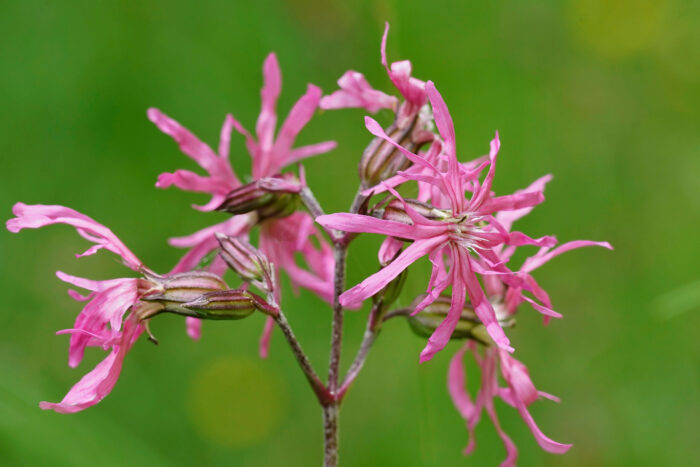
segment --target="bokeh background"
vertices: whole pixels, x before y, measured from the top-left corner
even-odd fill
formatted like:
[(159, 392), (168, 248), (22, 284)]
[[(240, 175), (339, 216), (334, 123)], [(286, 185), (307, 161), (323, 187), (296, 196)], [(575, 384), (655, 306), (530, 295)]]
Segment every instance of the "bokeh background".
[[(517, 413), (500, 402), (497, 407), (503, 426), (519, 446), (521, 465), (690, 465), (698, 463), (699, 408), (700, 216), (700, 6), (699, 2), (635, 0), (491, 1), (139, 1), (68, 2), (5, 0), (0, 17), (0, 211), (6, 220), (15, 201), (68, 205), (105, 223), (154, 270), (166, 272), (182, 253), (166, 245), (166, 237), (187, 234), (226, 217), (189, 209), (206, 197), (153, 187), (158, 173), (196, 166), (145, 118), (146, 107), (157, 106), (213, 145), (227, 111), (252, 128), (258, 112), (262, 61), (268, 52), (277, 51), (283, 72), (282, 116), (311, 81), (330, 93), (338, 77), (349, 68), (363, 72), (376, 88), (394, 92), (378, 60), (383, 21), (390, 20), (389, 59), (412, 59), (416, 77), (435, 81), (452, 111), (462, 160), (484, 154), (496, 128), (503, 138), (495, 189), (502, 193), (523, 187), (544, 173), (554, 173), (545, 202), (518, 226), (532, 235), (555, 234), (562, 240), (609, 240), (617, 250), (587, 249), (563, 255), (537, 272), (564, 318), (544, 328), (536, 312), (523, 308), (511, 337), (538, 387), (562, 397), (562, 405), (541, 401), (530, 407), (541, 429), (556, 440), (575, 443), (567, 456), (542, 453)], [(0, 465), (167, 465), (318, 466), (321, 459), (321, 414), (279, 332), (274, 335), (269, 359), (257, 359), (257, 342), (263, 321), (259, 315), (240, 322), (206, 323), (200, 343), (187, 339), (181, 318), (161, 317), (151, 325), (162, 344), (157, 347), (142, 339), (128, 356), (115, 391), (98, 406), (70, 417), (37, 409), (38, 400), (56, 401), (104, 355), (95, 349), (76, 371), (66, 367), (67, 337), (52, 334), (71, 325), (79, 308), (53, 274), (56, 269), (98, 279), (124, 276), (127, 271), (106, 253), (79, 260), (73, 256), (87, 245), (69, 227), (55, 227), (14, 235), (0, 231)], [(504, 458), (504, 449), (487, 419), (477, 428), (478, 448), (472, 458), (461, 457), (468, 435), (445, 390), (445, 373), (454, 345), (427, 364), (417, 365), (423, 339), (411, 335), (405, 323), (389, 321), (341, 411), (341, 461), (346, 466), (493, 465)], [(356, 162), (368, 138), (361, 109), (321, 113), (301, 134), (300, 143), (336, 139), (339, 149), (306, 163), (308, 178), (328, 212), (347, 208), (356, 186)], [(328, 309), (307, 292), (295, 298), (286, 283), (285, 305), (293, 326), (318, 369), (325, 373), (330, 330)], [(351, 284), (376, 268), (377, 236), (355, 243), (348, 266)], [(359, 342), (366, 312), (346, 315), (345, 366)], [(427, 269), (423, 264), (411, 274), (400, 302), (406, 304), (425, 287)], [(233, 136), (232, 160), (240, 175), (250, 166), (241, 138)], [(468, 366), (473, 390), (476, 368)]]

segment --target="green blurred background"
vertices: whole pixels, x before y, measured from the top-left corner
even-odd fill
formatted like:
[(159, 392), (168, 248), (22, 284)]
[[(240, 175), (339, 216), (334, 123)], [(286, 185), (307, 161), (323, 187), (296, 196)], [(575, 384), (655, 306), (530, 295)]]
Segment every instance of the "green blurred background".
[[(311, 81), (330, 93), (338, 77), (349, 68), (363, 72), (375, 87), (394, 92), (378, 60), (383, 20), (390, 20), (389, 59), (411, 59), (416, 77), (434, 80), (451, 108), (463, 161), (485, 153), (494, 130), (500, 130), (502, 147), (495, 187), (500, 194), (523, 187), (544, 173), (554, 173), (545, 203), (517, 226), (531, 235), (556, 234), (560, 240), (609, 240), (617, 250), (588, 249), (569, 253), (539, 270), (537, 277), (565, 317), (544, 329), (536, 312), (524, 308), (511, 338), (539, 388), (561, 396), (562, 405), (539, 401), (531, 410), (544, 433), (575, 446), (565, 457), (542, 453), (516, 411), (498, 403), (502, 425), (519, 446), (521, 465), (689, 465), (698, 463), (699, 408), (700, 214), (700, 35), (698, 2), (631, 0), (561, 1), (272, 1), (66, 2), (5, 0), (0, 18), (0, 207), (6, 220), (15, 201), (68, 205), (105, 223), (155, 271), (167, 272), (182, 252), (165, 245), (165, 238), (190, 233), (226, 216), (189, 209), (207, 197), (153, 187), (158, 173), (196, 166), (145, 118), (146, 107), (157, 106), (215, 146), (225, 113), (230, 112), (251, 129), (258, 112), (262, 61), (269, 51), (277, 51), (283, 73), (282, 116)], [(52, 334), (71, 325), (80, 308), (53, 274), (56, 269), (96, 279), (120, 277), (127, 271), (106, 253), (76, 261), (86, 243), (67, 227), (55, 227), (13, 235), (0, 231), (0, 289), (4, 304), (0, 319), (0, 465), (271, 465), (304, 466), (321, 464), (321, 413), (279, 332), (274, 335), (269, 360), (257, 360), (257, 341), (263, 321), (260, 315), (240, 322), (205, 323), (201, 342), (189, 341), (180, 318), (158, 318), (151, 326), (162, 343), (157, 348), (142, 338), (128, 356), (116, 390), (97, 407), (69, 416), (38, 410), (39, 400), (56, 401), (104, 355), (94, 349), (76, 371), (66, 367), (67, 337)], [(346, 401), (341, 418), (341, 461), (345, 466), (492, 465), (505, 458), (503, 448), (488, 419), (477, 428), (478, 449), (470, 459), (460, 456), (468, 435), (445, 390), (445, 373), (454, 345), (427, 364), (417, 365), (423, 340), (410, 334), (404, 322), (389, 322)], [(355, 189), (357, 157), (369, 139), (359, 109), (319, 114), (301, 134), (301, 144), (335, 138), (339, 149), (306, 163), (309, 182), (329, 212), (346, 208)], [(293, 298), (287, 283), (285, 303), (291, 322), (317, 368), (325, 373), (329, 335), (328, 309), (307, 292)], [(376, 268), (378, 237), (361, 238), (350, 252), (350, 283)], [(366, 312), (347, 314), (344, 364), (348, 363), (360, 339)], [(424, 264), (410, 276), (401, 301), (405, 305), (426, 286)], [(239, 174), (247, 174), (249, 163), (241, 138), (233, 136), (232, 159)]]

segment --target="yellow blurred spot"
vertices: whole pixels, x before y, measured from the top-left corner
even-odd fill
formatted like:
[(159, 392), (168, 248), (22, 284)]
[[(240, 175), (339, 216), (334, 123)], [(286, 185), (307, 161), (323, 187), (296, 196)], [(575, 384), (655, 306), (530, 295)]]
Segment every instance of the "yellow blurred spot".
[(263, 362), (242, 358), (224, 357), (207, 364), (196, 375), (189, 390), (188, 412), (195, 428), (203, 437), (217, 444), (232, 447), (240, 447), (253, 444), (267, 437), (280, 424), (287, 400), (284, 385), (280, 378), (266, 369)]
[(568, 10), (569, 27), (575, 39), (584, 47), (603, 57), (615, 59), (630, 56), (651, 48), (658, 37), (663, 21), (666, 8), (666, 2), (662, 0), (571, 0)]

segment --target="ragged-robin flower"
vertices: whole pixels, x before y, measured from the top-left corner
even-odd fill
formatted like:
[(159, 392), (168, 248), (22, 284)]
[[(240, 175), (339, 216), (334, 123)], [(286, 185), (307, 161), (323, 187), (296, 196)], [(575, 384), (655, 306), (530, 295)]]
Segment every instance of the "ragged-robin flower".
[[(281, 74), (276, 56), (273, 52), (266, 59), (263, 66), (264, 84), (261, 93), (261, 111), (256, 124), (255, 138), (231, 115), (227, 115), (222, 131), (218, 155), (183, 127), (156, 109), (149, 109), (148, 116), (161, 130), (175, 139), (184, 153), (191, 157), (209, 172), (209, 177), (200, 177), (190, 172), (184, 171), (161, 175), (157, 186), (164, 187), (173, 184), (185, 190), (209, 192), (213, 199), (200, 210), (219, 209), (233, 190), (243, 188), (230, 166), (228, 159), (231, 129), (235, 129), (245, 137), (245, 143), (252, 160), (252, 183), (277, 176), (282, 169), (303, 159), (330, 151), (337, 145), (333, 140), (296, 148), (291, 148), (299, 132), (309, 121), (317, 109), (321, 95), (320, 88), (310, 84), (306, 92), (294, 105), (275, 136), (277, 120), (276, 105), (281, 89)], [(271, 262), (288, 273), (293, 284), (310, 290), (328, 302), (332, 300), (332, 278), (333, 260), (332, 253), (313, 225), (313, 221), (307, 213), (297, 212), (288, 217), (265, 219), (261, 227), (260, 246)], [(207, 228), (186, 237), (169, 239), (172, 246), (191, 248), (174, 270), (178, 272), (196, 267), (205, 256), (218, 247), (215, 232), (231, 236), (245, 235), (259, 220), (255, 212), (235, 215), (229, 220)], [(300, 252), (308, 264), (308, 270), (298, 266), (295, 257)], [(199, 336), (198, 322), (189, 322), (191, 334)], [(267, 342), (273, 321), (269, 320), (263, 342)], [(320, 240), (321, 247), (315, 247), (313, 238)], [(267, 353), (264, 344), (260, 352)]]
[[(229, 291), (225, 282), (218, 276), (209, 272), (197, 271), (161, 276), (149, 270), (121, 241), (112, 231), (87, 216), (66, 207), (17, 203), (12, 210), (16, 217), (7, 221), (8, 230), (15, 233), (26, 228), (38, 228), (53, 224), (65, 224), (73, 226), (80, 235), (95, 244), (77, 257), (91, 255), (104, 248), (118, 255), (126, 266), (140, 274), (141, 278), (124, 278), (98, 281), (81, 278), (57, 271), (58, 279), (91, 292), (86, 297), (70, 289), (68, 295), (79, 301), (88, 301), (77, 317), (72, 328), (57, 332), (71, 335), (68, 364), (74, 368), (82, 361), (86, 347), (101, 347), (110, 352), (107, 357), (77, 383), (59, 403), (41, 402), (40, 407), (63, 413), (78, 412), (97, 403), (111, 392), (119, 376), (125, 356), (144, 330), (148, 331), (148, 320), (157, 314), (167, 311), (185, 315), (195, 315), (200, 318), (233, 319), (245, 316), (257, 308), (269, 313), (270, 311), (259, 298), (243, 292)], [(212, 294), (227, 293), (227, 302), (209, 310), (201, 305), (202, 300)], [(235, 295), (236, 303), (230, 298)]]
[[(529, 290), (529, 285), (524, 283), (501, 263), (493, 249), (501, 245), (519, 246), (523, 245), (552, 246), (557, 242), (553, 237), (531, 238), (520, 232), (507, 232), (494, 218), (495, 212), (516, 210), (537, 205), (544, 200), (542, 192), (531, 192), (507, 196), (494, 197), (491, 190), (500, 143), (497, 135), (491, 143), (488, 163), (478, 165), (471, 174), (457, 161), (454, 129), (448, 109), (432, 82), (428, 82), (425, 87), (433, 109), (436, 126), (444, 143), (443, 148), (448, 163), (444, 172), (422, 157), (408, 151), (390, 138), (375, 121), (367, 116), (366, 123), (369, 131), (393, 145), (415, 164), (420, 165), (429, 170), (429, 174), (413, 174), (411, 179), (433, 185), (450, 202), (445, 217), (439, 220), (428, 219), (404, 202), (405, 209), (412, 222), (408, 224), (361, 215), (342, 213), (321, 216), (316, 220), (323, 226), (349, 232), (367, 232), (383, 234), (413, 241), (393, 262), (344, 293), (340, 299), (343, 304), (357, 303), (374, 295), (411, 264), (421, 257), (428, 256), (433, 264), (433, 271), (428, 286), (428, 294), (413, 312), (419, 312), (437, 298), (447, 287), (452, 286), (452, 305), (446, 318), (429, 339), (426, 347), (421, 354), (421, 361), (428, 360), (446, 345), (458, 321), (467, 297), (488, 333), (498, 346), (508, 351), (513, 350), (476, 275), (501, 274), (507, 284)], [(487, 164), (490, 168), (482, 183), (478, 182), (478, 174)], [(397, 198), (402, 199), (396, 191), (387, 187)], [(472, 192), (469, 200), (465, 196), (466, 191)], [(444, 260), (450, 265), (445, 271)]]

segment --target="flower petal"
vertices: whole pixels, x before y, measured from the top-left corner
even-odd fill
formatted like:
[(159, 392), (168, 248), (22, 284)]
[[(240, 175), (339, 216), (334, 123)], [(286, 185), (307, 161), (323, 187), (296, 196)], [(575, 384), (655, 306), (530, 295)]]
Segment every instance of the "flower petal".
[(257, 176), (271, 175), (277, 172), (282, 168), (290, 163), (289, 154), (292, 145), (298, 134), (305, 125), (310, 121), (316, 110), (322, 93), (320, 89), (310, 83), (307, 87), (307, 91), (293, 106), (279, 131), (278, 137), (274, 144), (274, 152), (276, 155), (276, 159), (271, 161), (267, 164), (262, 164), (267, 167), (267, 171), (261, 173)]
[(448, 372), (448, 391), (456, 408), (465, 420), (469, 420), (474, 416), (476, 409), (475, 405), (466, 389), (466, 380), (463, 359), (467, 348), (466, 344), (455, 353), (450, 362)]
[(430, 232), (428, 227), (404, 224), (399, 222), (375, 218), (371, 216), (347, 213), (336, 213), (318, 216), (315, 221), (326, 228), (340, 230), (345, 232), (364, 233), (372, 233), (381, 234), (414, 240), (428, 236)]
[(337, 143), (334, 141), (326, 141), (323, 142), (305, 146), (291, 150), (288, 154), (287, 160), (287, 164), (290, 164), (306, 158), (325, 153), (337, 148)]
[(466, 298), (466, 288), (462, 283), (464, 274), (462, 262), (462, 256), (453, 252), (452, 257), (453, 262), (452, 267), (452, 294), (451, 305), (446, 317), (440, 324), (429, 338), (426, 346), (421, 353), (420, 358), (421, 363), (430, 360), (438, 352), (446, 346), (460, 319), (464, 306)]
[(90, 372), (81, 378), (66, 395), (60, 403), (40, 402), (39, 407), (45, 410), (53, 410), (59, 413), (75, 413), (98, 403), (111, 392), (120, 374), (125, 355), (139, 336), (143, 331), (143, 327), (132, 320), (127, 320), (119, 344), (114, 346), (110, 354)]
[(194, 160), (209, 173), (215, 172), (219, 164), (219, 158), (209, 146), (199, 140), (196, 136), (173, 119), (169, 117), (156, 108), (149, 108), (147, 112), (148, 118), (164, 133), (172, 137), (179, 146), (182, 152)]
[(275, 130), (277, 121), (276, 110), (277, 100), (281, 91), (281, 73), (275, 53), (270, 53), (265, 60), (263, 66), (263, 78), (264, 84), (261, 93), (261, 110), (256, 125), (256, 132), (259, 143), (264, 150), (271, 148), (273, 144)]
[(557, 247), (550, 251), (541, 251), (534, 256), (527, 259), (522, 268), (522, 272), (530, 272), (557, 256), (568, 251), (579, 248), (589, 246), (599, 246), (611, 250), (614, 248), (607, 242), (601, 242), (582, 240), (568, 242)]
[(473, 271), (467, 251), (460, 251), (460, 255), (464, 257), (465, 261), (463, 282), (466, 286), (471, 303), (477, 315), (486, 328), (489, 335), (499, 347), (510, 352), (515, 351), (509, 344), (509, 340), (497, 320), (494, 309), (481, 288), (481, 286)]
[[(18, 216), (7, 221), (6, 226), (10, 232), (16, 233), (25, 228), (37, 228), (53, 224), (61, 223), (73, 226), (81, 236), (98, 244), (98, 248), (105, 248), (120, 256), (126, 265), (135, 271), (142, 267), (142, 263), (121, 241), (112, 231), (85, 215), (66, 207), (55, 205), (27, 205), (23, 203), (16, 203), (13, 208), (13, 213)], [(95, 249), (90, 249), (86, 254), (94, 253)]]

